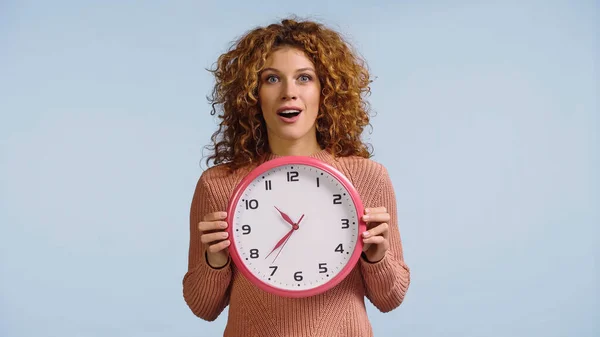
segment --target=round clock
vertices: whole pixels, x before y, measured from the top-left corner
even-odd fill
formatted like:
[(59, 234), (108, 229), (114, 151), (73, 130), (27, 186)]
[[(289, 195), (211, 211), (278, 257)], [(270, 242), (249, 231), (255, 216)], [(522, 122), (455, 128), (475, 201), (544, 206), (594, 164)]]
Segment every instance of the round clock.
[(306, 297), (321, 293), (335, 286), (345, 278), (355, 265), (361, 254), (363, 245), (361, 234), (367, 228), (362, 219), (364, 209), (358, 193), (348, 179), (334, 167), (312, 157), (288, 156), (267, 161), (251, 171), (234, 190), (228, 206), (228, 231), (231, 244), (229, 249), (232, 260), (241, 273), (254, 284), (265, 291), (284, 297)]

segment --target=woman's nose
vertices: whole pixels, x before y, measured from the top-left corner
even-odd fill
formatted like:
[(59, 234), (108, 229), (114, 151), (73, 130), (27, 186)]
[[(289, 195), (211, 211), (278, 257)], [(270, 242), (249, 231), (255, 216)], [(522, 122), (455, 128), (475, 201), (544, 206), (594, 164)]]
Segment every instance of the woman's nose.
[(298, 94), (297, 93), (297, 89), (296, 84), (287, 82), (283, 87), (282, 98), (282, 100), (289, 100), (289, 99), (293, 100), (297, 99)]

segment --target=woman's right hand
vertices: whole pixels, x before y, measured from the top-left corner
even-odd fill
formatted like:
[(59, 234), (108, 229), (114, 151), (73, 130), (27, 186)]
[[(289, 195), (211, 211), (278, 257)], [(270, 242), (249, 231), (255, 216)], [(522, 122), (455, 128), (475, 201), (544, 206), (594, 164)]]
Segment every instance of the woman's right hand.
[(206, 247), (208, 262), (213, 268), (219, 268), (227, 264), (229, 257), (229, 253), (227, 248), (230, 244), (230, 240), (228, 240), (228, 233), (226, 230), (228, 224), (225, 220), (227, 216), (227, 212), (215, 212), (206, 215), (198, 225), (198, 228), (201, 233), (201, 241)]

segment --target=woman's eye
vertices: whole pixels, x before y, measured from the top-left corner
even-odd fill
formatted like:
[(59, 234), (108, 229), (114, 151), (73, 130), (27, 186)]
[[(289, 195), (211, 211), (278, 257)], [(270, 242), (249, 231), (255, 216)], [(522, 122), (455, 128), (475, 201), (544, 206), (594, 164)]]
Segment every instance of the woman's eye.
[(278, 80), (277, 79), (275, 76), (271, 75), (272, 76), (268, 76), (266, 79), (267, 82), (270, 83), (274, 83)]
[(301, 75), (300, 78), (301, 81), (304, 82), (310, 81), (311, 77), (310, 79), (310, 76), (306, 75)]

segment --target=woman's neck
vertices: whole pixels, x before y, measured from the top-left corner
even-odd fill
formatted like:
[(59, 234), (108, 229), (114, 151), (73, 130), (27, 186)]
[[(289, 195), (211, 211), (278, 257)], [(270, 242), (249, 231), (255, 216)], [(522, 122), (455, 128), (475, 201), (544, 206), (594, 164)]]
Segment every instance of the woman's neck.
[(315, 137), (314, 141), (297, 141), (293, 142), (277, 139), (270, 140), (269, 144), (271, 153), (277, 156), (310, 156), (323, 150), (319, 145)]

